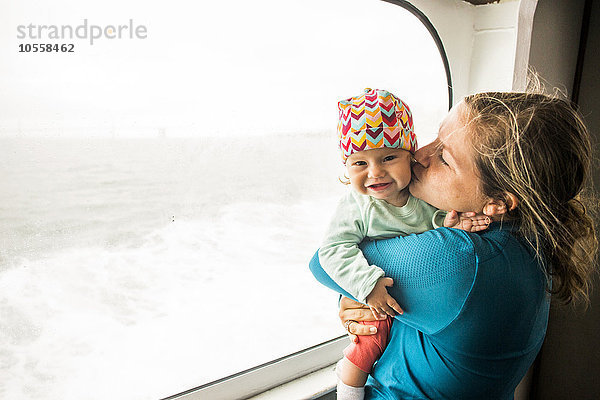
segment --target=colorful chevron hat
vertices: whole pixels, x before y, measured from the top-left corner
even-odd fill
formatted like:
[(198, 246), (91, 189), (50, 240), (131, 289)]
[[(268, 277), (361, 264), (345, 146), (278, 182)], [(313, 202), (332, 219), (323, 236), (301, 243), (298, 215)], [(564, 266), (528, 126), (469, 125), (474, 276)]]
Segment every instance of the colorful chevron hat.
[(380, 148), (396, 148), (405, 149), (413, 153), (417, 150), (417, 141), (413, 125), (412, 113), (407, 105), (389, 91), (367, 88), (362, 95), (354, 97), (338, 102), (339, 116), (338, 131), (343, 162), (352, 154), (359, 151)]

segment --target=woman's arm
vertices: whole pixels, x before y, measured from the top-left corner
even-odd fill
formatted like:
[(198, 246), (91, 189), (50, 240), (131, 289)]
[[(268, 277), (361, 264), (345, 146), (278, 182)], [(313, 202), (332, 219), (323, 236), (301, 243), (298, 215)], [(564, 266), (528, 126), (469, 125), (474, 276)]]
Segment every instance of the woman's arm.
[[(477, 261), (471, 240), (466, 232), (454, 229), (441, 228), (416, 235), (412, 235), (363, 243), (360, 247), (368, 261), (381, 267), (387, 276), (394, 280), (394, 286), (387, 289), (404, 310), (404, 314), (395, 318), (399, 321), (405, 323), (429, 334), (437, 332), (449, 324), (460, 312), (472, 286), (476, 272)], [(314, 256), (310, 263), (310, 269), (320, 282), (347, 297), (352, 298), (331, 279), (320, 266), (318, 257)]]
[[(318, 251), (313, 257), (309, 264), (309, 268), (317, 280), (326, 286), (342, 294), (339, 305), (340, 309), (339, 315), (343, 325), (347, 320), (357, 321), (375, 321), (374, 315), (368, 306), (357, 301), (348, 293), (336, 284), (321, 267), (319, 262)], [(355, 324), (351, 324), (348, 330), (352, 341), (356, 342), (358, 341), (355, 335), (371, 335), (376, 333), (376, 331), (371, 331), (374, 327), (370, 325)]]

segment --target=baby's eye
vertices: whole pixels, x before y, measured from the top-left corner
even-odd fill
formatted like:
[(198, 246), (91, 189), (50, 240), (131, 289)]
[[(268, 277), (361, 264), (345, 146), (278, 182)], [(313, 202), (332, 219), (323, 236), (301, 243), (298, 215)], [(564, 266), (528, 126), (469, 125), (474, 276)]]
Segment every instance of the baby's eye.
[(364, 161), (356, 161), (351, 165), (360, 166), (364, 166), (368, 164)]
[(384, 157), (383, 162), (384, 160), (384, 162), (393, 160), (398, 157), (394, 155), (391, 155)]

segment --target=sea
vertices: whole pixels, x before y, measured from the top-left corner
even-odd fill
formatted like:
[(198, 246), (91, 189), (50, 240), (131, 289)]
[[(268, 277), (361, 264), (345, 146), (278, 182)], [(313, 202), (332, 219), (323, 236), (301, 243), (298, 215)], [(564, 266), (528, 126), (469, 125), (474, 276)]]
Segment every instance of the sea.
[(337, 294), (317, 283), (308, 270), (308, 262), (316, 250), (339, 198), (347, 189), (338, 181), (343, 172), (334, 133), (185, 138), (58, 138), (28, 137), (0, 138), (0, 399), (112, 399), (161, 399), (344, 334), (337, 317)]

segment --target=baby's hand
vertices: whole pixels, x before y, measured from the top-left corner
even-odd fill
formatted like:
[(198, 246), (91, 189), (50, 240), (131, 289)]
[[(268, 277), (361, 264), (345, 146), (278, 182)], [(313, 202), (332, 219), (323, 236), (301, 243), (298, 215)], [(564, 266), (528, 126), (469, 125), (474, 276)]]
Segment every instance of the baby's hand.
[(448, 212), (444, 220), (444, 227), (459, 229), (469, 232), (475, 232), (487, 229), (491, 221), (488, 216), (481, 214), (477, 214), (474, 212), (458, 212), (454, 210)]
[(393, 280), (387, 277), (383, 277), (378, 280), (373, 290), (366, 298), (367, 305), (369, 305), (374, 316), (377, 320), (384, 319), (388, 316), (394, 317), (396, 313), (403, 314), (403, 311), (392, 296), (389, 295), (386, 288), (393, 286)]

